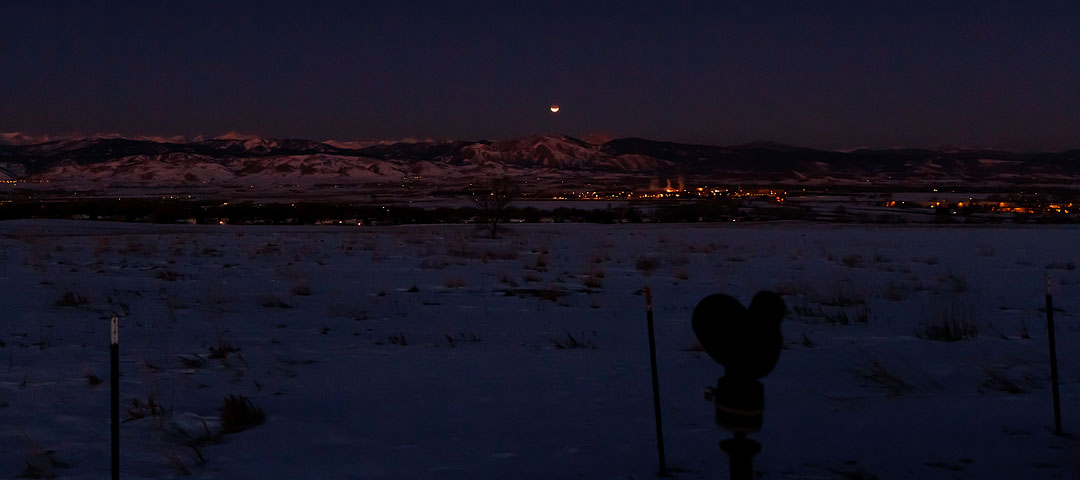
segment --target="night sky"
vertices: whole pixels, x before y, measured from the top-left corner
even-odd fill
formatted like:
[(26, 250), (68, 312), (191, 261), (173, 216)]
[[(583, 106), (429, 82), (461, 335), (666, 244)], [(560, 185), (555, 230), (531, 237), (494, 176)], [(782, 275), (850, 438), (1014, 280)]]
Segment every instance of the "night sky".
[[(785, 2), (590, 2), (582, 1), (519, 4), (515, 2), (131, 2), (0, 2), (0, 130), (34, 134), (117, 133), (128, 135), (218, 135), (231, 130), (275, 137), (351, 140), (419, 138), (501, 139), (540, 133), (582, 135), (594, 131), (675, 141), (728, 144), (767, 140), (821, 148), (970, 146), (1028, 150), (1057, 150), (1080, 147), (1080, 2), (915, 1)], [(564, 108), (558, 115), (547, 110), (553, 101)]]

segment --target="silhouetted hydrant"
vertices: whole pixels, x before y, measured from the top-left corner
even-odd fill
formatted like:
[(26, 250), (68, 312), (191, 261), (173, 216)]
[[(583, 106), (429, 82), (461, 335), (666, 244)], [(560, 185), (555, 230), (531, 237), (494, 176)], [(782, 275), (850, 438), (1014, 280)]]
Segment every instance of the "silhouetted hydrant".
[(715, 388), (706, 387), (705, 398), (714, 402), (716, 420), (719, 425), (734, 433), (734, 438), (720, 442), (721, 447), (729, 456), (731, 480), (750, 480), (753, 474), (752, 457), (762, 449), (759, 443), (746, 437), (747, 433), (760, 431), (763, 419), (764, 403), (764, 389), (759, 380), (771, 372), (777, 363), (782, 343), (780, 323), (786, 311), (786, 306), (782, 298), (774, 292), (761, 291), (754, 296), (748, 310), (737, 300), (727, 295), (717, 294), (708, 296), (697, 305), (692, 316), (692, 327), (700, 343), (711, 357), (726, 368), (723, 376), (718, 379)]

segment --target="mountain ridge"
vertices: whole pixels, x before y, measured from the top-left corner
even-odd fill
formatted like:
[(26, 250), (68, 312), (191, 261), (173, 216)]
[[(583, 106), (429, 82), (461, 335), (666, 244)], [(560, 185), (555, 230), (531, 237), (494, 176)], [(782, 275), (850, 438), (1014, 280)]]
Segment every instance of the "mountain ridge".
[(1015, 183), (1031, 181), (1070, 185), (1080, 180), (1080, 149), (1057, 152), (1020, 153), (985, 149), (860, 149), (849, 151), (832, 151), (767, 142), (722, 146), (670, 142), (633, 137), (608, 139), (600, 144), (566, 135), (536, 135), (506, 140), (411, 140), (395, 142), (321, 142), (298, 138), (276, 138), (231, 134), (215, 138), (186, 141), (142, 137), (126, 138), (113, 136), (55, 139), (40, 142), (0, 144), (0, 179), (61, 181), (84, 179), (93, 183), (123, 182), (177, 184), (214, 181), (281, 180), (337, 181), (346, 183), (383, 182), (411, 179), (462, 181), (493, 175), (512, 175), (573, 178), (596, 175), (650, 178), (682, 176), (705, 178), (804, 183), (871, 181), (909, 183), (949, 181)]

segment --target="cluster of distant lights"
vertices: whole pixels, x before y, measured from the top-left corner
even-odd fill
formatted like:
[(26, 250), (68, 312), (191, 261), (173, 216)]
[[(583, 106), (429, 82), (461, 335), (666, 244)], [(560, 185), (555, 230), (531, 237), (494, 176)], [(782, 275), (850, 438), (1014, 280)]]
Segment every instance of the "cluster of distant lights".
[(607, 200), (630, 199), (660, 199), (714, 197), (722, 195), (732, 198), (764, 198), (768, 197), (778, 202), (784, 202), (784, 196), (788, 193), (771, 190), (749, 191), (712, 188), (708, 187), (699, 187), (692, 189), (678, 189), (669, 187), (658, 191), (639, 192), (627, 191), (611, 192), (589, 191), (573, 191), (552, 196), (551, 200)]
[[(970, 197), (967, 202), (961, 201), (952, 204), (948, 202), (932, 201), (925, 204), (926, 208), (935, 209), (941, 208), (952, 209), (981, 209), (1003, 213), (1031, 213), (1048, 212), (1070, 214), (1079, 213), (1072, 203), (1064, 204), (1052, 203), (1044, 206), (1018, 205), (1013, 202), (1003, 202), (999, 201), (981, 202)], [(882, 204), (886, 207), (903, 207), (909, 203), (905, 202), (889, 201)]]

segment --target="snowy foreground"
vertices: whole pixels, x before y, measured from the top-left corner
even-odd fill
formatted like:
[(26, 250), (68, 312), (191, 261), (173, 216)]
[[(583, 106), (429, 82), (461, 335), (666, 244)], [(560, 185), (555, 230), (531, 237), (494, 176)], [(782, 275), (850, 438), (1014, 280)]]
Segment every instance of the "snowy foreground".
[[(783, 294), (790, 311), (783, 324), (785, 344), (777, 369), (765, 379), (767, 407), (756, 468), (770, 479), (969, 478), (1076, 478), (1080, 455), (1076, 436), (1053, 436), (1043, 276), (1053, 278), (1065, 432), (1080, 434), (1080, 251), (1080, 229), (1071, 227), (900, 227), (787, 224), (729, 225), (512, 225), (495, 241), (470, 226), (355, 228), (168, 226), (15, 220), (0, 225), (0, 479), (28, 475), (99, 479), (109, 472), (108, 319), (113, 311), (121, 315), (122, 477), (261, 478), (651, 478), (657, 472), (643, 288), (655, 290), (658, 350), (668, 462), (677, 478), (727, 478), (727, 461), (716, 442), (731, 435), (718, 428), (702, 392), (723, 370), (697, 348), (690, 326), (691, 309), (706, 295), (723, 291), (747, 302), (761, 288)], [(243, 394), (266, 413), (265, 424), (221, 436), (218, 408), (228, 394)], [(950, 341), (926, 339), (941, 321), (956, 321), (977, 337)], [(222, 346), (225, 358), (210, 358)]]

